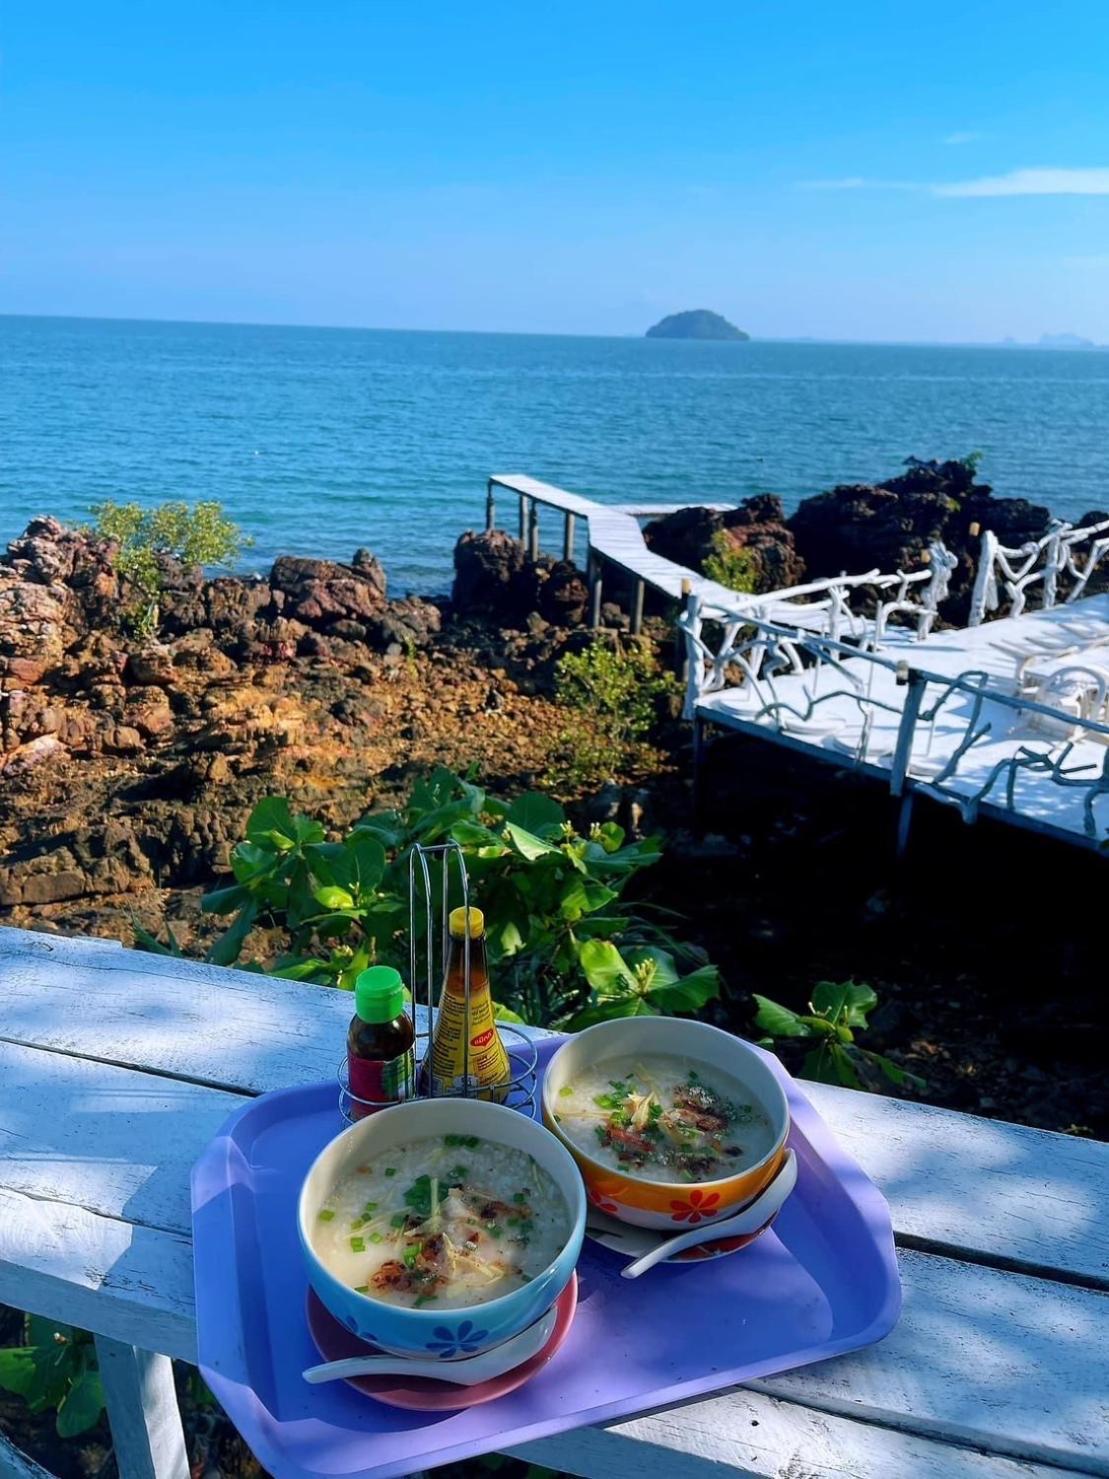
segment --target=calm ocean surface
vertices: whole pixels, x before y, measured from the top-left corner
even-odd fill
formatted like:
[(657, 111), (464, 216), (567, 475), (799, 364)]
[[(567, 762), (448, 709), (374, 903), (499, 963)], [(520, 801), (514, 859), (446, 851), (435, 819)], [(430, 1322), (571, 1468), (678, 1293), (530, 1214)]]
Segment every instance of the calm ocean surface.
[(246, 565), (261, 569), (280, 551), (348, 559), (363, 544), (384, 559), (394, 592), (446, 590), (456, 535), (483, 522), (485, 476), (491, 472), (526, 472), (600, 500), (733, 500), (764, 490), (779, 493), (788, 505), (841, 481), (875, 481), (898, 470), (905, 455), (956, 456), (982, 449), (982, 476), (998, 493), (1042, 500), (1066, 518), (1109, 503), (1109, 353), (781, 343), (725, 344), (652, 340), (313, 329), (0, 317), (0, 540), (11, 539), (36, 512), (81, 522), (94, 501), (217, 498), (256, 541)]

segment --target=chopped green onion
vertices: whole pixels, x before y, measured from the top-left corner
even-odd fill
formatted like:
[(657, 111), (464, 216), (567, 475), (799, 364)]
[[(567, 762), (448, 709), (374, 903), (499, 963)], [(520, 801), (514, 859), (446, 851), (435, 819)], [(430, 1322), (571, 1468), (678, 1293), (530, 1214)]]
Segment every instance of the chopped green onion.
[(421, 1295), (414, 1303), (413, 1308), (419, 1308), (436, 1300), (437, 1295)]
[(365, 1239), (360, 1236), (352, 1236), (350, 1239), (350, 1246), (352, 1251), (356, 1253), (360, 1253), (365, 1251)]
[(324, 1208), (319, 1211), (318, 1215), (318, 1219), (325, 1222), (329, 1222), (333, 1220), (336, 1214), (333, 1209)]
[(407, 1213), (397, 1213), (390, 1219), (390, 1225), (395, 1228), (403, 1227), (407, 1221)]
[(571, 1085), (567, 1084), (562, 1087), (559, 1091), (559, 1097), (571, 1097), (573, 1093), (573, 1089)]
[(450, 1173), (451, 1179), (457, 1183), (462, 1183), (469, 1173), (468, 1167), (460, 1165), (453, 1167)]
[(369, 1241), (376, 1244), (380, 1243), (383, 1239), (383, 1235), (379, 1231), (374, 1231), (369, 1236)]
[(421, 1250), (419, 1246), (415, 1244), (410, 1244), (403, 1250), (403, 1260), (406, 1267), (412, 1269), (415, 1265), (417, 1261)]
[(378, 1208), (378, 1203), (374, 1201), (368, 1201), (364, 1204), (363, 1211), (363, 1215), (368, 1215), (373, 1213)]
[(397, 1168), (393, 1167), (386, 1167), (384, 1173), (386, 1177), (391, 1177), (397, 1175)]
[(528, 1197), (526, 1192), (521, 1191), (513, 1194), (513, 1201), (518, 1204), (527, 1203)]
[(368, 1284), (362, 1284), (364, 1285), (354, 1286), (354, 1291), (361, 1293), (367, 1293), (369, 1288)]

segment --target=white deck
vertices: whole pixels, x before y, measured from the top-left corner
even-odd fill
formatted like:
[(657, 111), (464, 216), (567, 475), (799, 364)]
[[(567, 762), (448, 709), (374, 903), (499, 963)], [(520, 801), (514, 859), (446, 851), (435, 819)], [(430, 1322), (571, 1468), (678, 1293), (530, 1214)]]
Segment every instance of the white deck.
[[(527, 1446), (531, 1461), (607, 1479), (697, 1479), (722, 1472), (789, 1479), (812, 1475), (893, 1479), (1060, 1479), (1063, 1474), (1109, 1475), (1109, 1230), (1109, 1146), (812, 1084), (805, 1091), (890, 1200), (906, 1300), (901, 1323), (880, 1346), (703, 1401), (602, 1429), (586, 1429)], [(332, 1077), (351, 1007), (347, 993), (79, 941), (0, 929), (0, 1300), (101, 1332), (101, 1357), (113, 1370), (113, 1415), (127, 1459), (125, 1478), (185, 1479), (183, 1449), (166, 1416), (166, 1371), (142, 1352), (195, 1358), (188, 1176), (199, 1151), (246, 1094)]]
[[(1016, 769), (1011, 810), (1005, 793), (1010, 761), (1019, 753), (1041, 756), (1051, 764), (1062, 758), (1065, 736), (1046, 733), (1035, 714), (986, 699), (977, 722), (990, 725), (990, 734), (963, 755), (952, 775), (938, 779), (965, 737), (976, 700), (966, 692), (954, 692), (931, 723), (922, 721), (915, 729), (908, 776), (918, 793), (971, 804), (997, 771), (997, 779), (980, 803), (982, 811), (1096, 845), (1109, 835), (1109, 790), (1093, 800), (1094, 836), (1088, 835), (1085, 786), (1061, 785), (1042, 770)], [(868, 773), (890, 777), (907, 690), (890, 668), (860, 656), (845, 659), (842, 673), (859, 680), (860, 695), (827, 667), (763, 680), (760, 696), (749, 683), (705, 693), (696, 702), (695, 715), (700, 720), (763, 735), (837, 764), (853, 763)], [(1076, 662), (1109, 668), (1109, 595), (1099, 595), (1068, 605), (932, 636), (923, 641), (888, 641), (879, 653), (888, 661), (900, 659), (930, 678), (923, 704), (925, 712), (943, 693), (943, 681), (975, 673), (988, 679), (987, 693), (1018, 695), (1021, 671), (1034, 674)], [(1064, 762), (1069, 777), (1093, 785), (1104, 774), (1109, 755), (1106, 741), (1087, 730), (1076, 738)], [(759, 714), (769, 694), (781, 710)]]

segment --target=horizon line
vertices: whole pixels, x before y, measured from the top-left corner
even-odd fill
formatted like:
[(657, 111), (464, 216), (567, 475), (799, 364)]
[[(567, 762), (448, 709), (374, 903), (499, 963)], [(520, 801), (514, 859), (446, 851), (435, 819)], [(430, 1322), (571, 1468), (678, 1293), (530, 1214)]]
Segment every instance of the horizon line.
[[(169, 318), (91, 314), (31, 313), (0, 310), (0, 319), (67, 321), (92, 323), (144, 324), (201, 327), (227, 327), (335, 332), (409, 334), (451, 334), (467, 336), (595, 339), (626, 341), (647, 340), (647, 331), (620, 333), (576, 333), (564, 331), (393, 327), (364, 324), (315, 324), (262, 320), (218, 320), (202, 318)], [(746, 342), (871, 347), (929, 347), (1060, 350), (1085, 351), (1109, 348), (1109, 344), (1088, 341), (1078, 344), (1053, 345), (1034, 340), (1018, 340), (1008, 337), (998, 340), (846, 339), (805, 335), (761, 336), (749, 334)], [(651, 342), (720, 343), (740, 343), (745, 341), (677, 338)], [(1048, 339), (1062, 336), (1058, 334), (1044, 334)]]

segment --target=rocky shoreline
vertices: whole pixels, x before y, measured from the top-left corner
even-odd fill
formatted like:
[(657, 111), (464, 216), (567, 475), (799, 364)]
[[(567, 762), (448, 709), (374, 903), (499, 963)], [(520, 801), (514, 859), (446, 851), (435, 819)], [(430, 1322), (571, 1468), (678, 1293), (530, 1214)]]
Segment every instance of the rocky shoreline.
[[(357, 551), (349, 564), (283, 555), (265, 577), (217, 576), (163, 561), (157, 639), (139, 640), (128, 628), (129, 591), (110, 543), (44, 516), (33, 521), (0, 562), (0, 921), (129, 935), (132, 916), (156, 927), (178, 891), (206, 886), (223, 868), (251, 804), (277, 790), (337, 827), (405, 788), (410, 775), (437, 762), (464, 768), (476, 760), (486, 781), (508, 790), (541, 782), (567, 714), (552, 699), (553, 660), (566, 646), (584, 645), (588, 592), (581, 572), (565, 561), (528, 558), (520, 543), (501, 531), (461, 535), (451, 597), (390, 599), (385, 570), (368, 550)], [(916, 565), (931, 539), (943, 538), (959, 559), (943, 615), (958, 621), (968, 598), (976, 524), (987, 524), (1013, 543), (1037, 536), (1049, 526), (1049, 510), (1020, 500), (995, 499), (967, 461), (913, 465), (883, 485), (846, 486), (807, 500), (787, 519), (777, 498), (761, 496), (725, 513), (693, 507), (648, 525), (645, 538), (658, 551), (695, 568), (723, 552), (742, 552), (751, 585), (758, 591), (846, 570)], [(610, 602), (603, 613), (606, 626), (627, 627), (627, 612)]]

